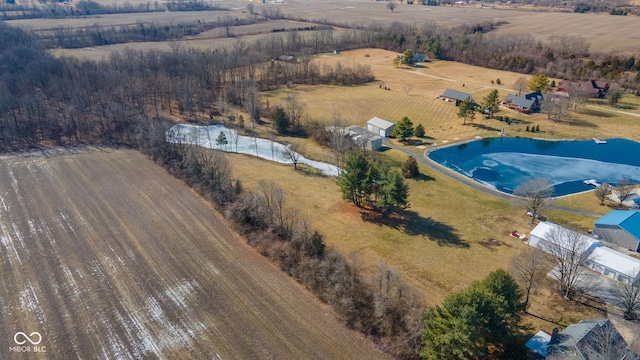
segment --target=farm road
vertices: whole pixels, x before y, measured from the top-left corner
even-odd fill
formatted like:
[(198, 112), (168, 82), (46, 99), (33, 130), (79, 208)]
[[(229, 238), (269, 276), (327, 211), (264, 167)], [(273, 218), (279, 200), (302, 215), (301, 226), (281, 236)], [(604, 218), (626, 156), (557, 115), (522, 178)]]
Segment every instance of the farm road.
[[(95, 149), (63, 155), (1, 156), (0, 164), (0, 358), (43, 359), (102, 358), (133, 359), (153, 358), (174, 359), (339, 359), (387, 358), (364, 337), (345, 328), (334, 313), (232, 232), (207, 201), (141, 154), (133, 150)], [(9, 353), (17, 331), (29, 334), (39, 331), (46, 353), (27, 352)]]
[(605, 111), (614, 112), (626, 115), (630, 115), (633, 116), (640, 117), (640, 114), (636, 113), (629, 112), (620, 110), (617, 110), (609, 108), (593, 105), (587, 105), (587, 107)]
[[(470, 179), (452, 171), (446, 169), (426, 158), (426, 149), (423, 156), (420, 155), (404, 147), (395, 145), (391, 143), (386, 138), (383, 140), (385, 146), (401, 151), (413, 157), (426, 166), (442, 174), (453, 178), (475, 189), (496, 197), (507, 200), (512, 201), (514, 200), (514, 196), (500, 192), (484, 186)], [(599, 218), (601, 215), (582, 210), (569, 208), (561, 206), (554, 205), (550, 206), (555, 209), (592, 217)]]

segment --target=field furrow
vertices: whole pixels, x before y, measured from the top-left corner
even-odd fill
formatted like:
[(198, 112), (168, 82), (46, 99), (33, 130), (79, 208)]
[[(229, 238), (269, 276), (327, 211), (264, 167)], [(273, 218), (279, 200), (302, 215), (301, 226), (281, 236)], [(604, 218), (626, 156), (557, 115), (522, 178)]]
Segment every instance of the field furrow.
[[(193, 358), (258, 359), (264, 358), (297, 359), (376, 358), (384, 356), (359, 334), (346, 330), (335, 317), (334, 313), (249, 247), (232, 232), (206, 201), (136, 151), (96, 149), (65, 155), (25, 157), (11, 156), (0, 159), (0, 255), (2, 320), (0, 330), (0, 358), (112, 358), (125, 359), (154, 358)], [(14, 335), (17, 331), (41, 333), (45, 353), (15, 351)]]

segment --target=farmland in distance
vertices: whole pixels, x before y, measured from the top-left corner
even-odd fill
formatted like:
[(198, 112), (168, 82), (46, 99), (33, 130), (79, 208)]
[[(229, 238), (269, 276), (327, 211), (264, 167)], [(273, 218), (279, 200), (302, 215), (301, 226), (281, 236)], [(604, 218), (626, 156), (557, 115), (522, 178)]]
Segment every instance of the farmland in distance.
[[(185, 185), (138, 152), (106, 148), (90, 148), (62, 154), (7, 155), (0, 158), (0, 306), (3, 310), (0, 325), (0, 358), (160, 358), (192, 359), (204, 357), (226, 359), (385, 358), (365, 337), (348, 330), (336, 319), (335, 314), (235, 235), (209, 204)], [(10, 353), (17, 331), (27, 333), (40, 332), (46, 353)]]

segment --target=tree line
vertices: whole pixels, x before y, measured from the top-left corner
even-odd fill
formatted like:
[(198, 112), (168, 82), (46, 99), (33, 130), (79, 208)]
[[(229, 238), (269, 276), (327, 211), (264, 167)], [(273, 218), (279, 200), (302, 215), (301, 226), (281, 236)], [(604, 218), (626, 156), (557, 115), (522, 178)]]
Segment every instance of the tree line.
[(69, 5), (61, 1), (49, 3), (42, 2), (39, 4), (16, 4), (14, 0), (8, 0), (0, 4), (0, 11), (2, 14), (2, 20), (31, 19), (48, 18), (61, 18), (84, 17), (97, 15), (135, 13), (178, 11), (207, 11), (222, 10), (217, 4), (194, 1), (151, 2), (138, 4), (134, 4), (126, 2), (121, 5), (105, 5), (89, 0), (82, 0), (74, 5)]
[(38, 32), (38, 39), (44, 48), (65, 48), (70, 49), (133, 42), (157, 42), (182, 39), (187, 36), (193, 36), (212, 29), (243, 25), (255, 24), (260, 20), (248, 18), (232, 18), (228, 15), (224, 17), (220, 17), (215, 21), (204, 22), (200, 21), (173, 23), (169, 24), (153, 23), (140, 23), (133, 25), (127, 25), (106, 27), (95, 25), (84, 28), (77, 28), (61, 27)]
[(239, 41), (231, 47), (203, 51), (183, 48), (175, 43), (171, 52), (149, 51), (145, 52), (129, 51), (114, 54), (106, 60), (98, 62), (82, 61), (71, 58), (57, 59), (47, 54), (33, 33), (0, 24), (0, 93), (0, 145), (4, 148), (32, 146), (48, 141), (58, 144), (72, 144), (95, 141), (106, 142), (130, 142), (137, 122), (148, 114), (159, 118), (164, 110), (172, 115), (209, 120), (225, 113), (231, 104), (244, 109), (251, 115), (250, 122), (259, 121), (265, 112), (260, 92), (294, 84), (327, 84), (350, 85), (371, 81), (373, 76), (368, 66), (338, 64), (334, 66), (317, 64), (309, 57), (301, 57), (297, 65), (272, 60), (283, 54), (329, 49), (338, 42), (347, 47), (357, 44), (347, 33), (345, 38), (333, 39), (331, 32), (321, 31), (309, 39), (303, 39), (299, 34), (291, 33), (261, 40), (252, 45)]

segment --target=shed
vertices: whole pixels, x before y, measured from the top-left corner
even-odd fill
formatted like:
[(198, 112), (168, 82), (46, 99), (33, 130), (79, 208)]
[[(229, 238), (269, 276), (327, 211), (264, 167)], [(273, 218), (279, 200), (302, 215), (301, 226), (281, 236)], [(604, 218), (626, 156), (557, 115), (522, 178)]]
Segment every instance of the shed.
[(593, 251), (585, 263), (586, 266), (593, 270), (622, 282), (629, 284), (637, 283), (640, 279), (640, 260), (619, 252), (610, 248), (603, 246), (598, 246)]
[(446, 89), (442, 96), (443, 101), (455, 102), (457, 107), (461, 102), (462, 102), (467, 99), (470, 98), (473, 103), (477, 103), (476, 102), (469, 93), (459, 91), (451, 89)]
[(595, 222), (594, 225), (593, 233), (603, 240), (634, 251), (640, 251), (640, 212), (635, 210), (613, 210)]
[(370, 132), (365, 129), (361, 127), (355, 126), (349, 126), (348, 131), (349, 137), (358, 145), (374, 151), (381, 149), (383, 145), (383, 138), (380, 136)]
[(394, 122), (377, 117), (373, 117), (373, 118), (366, 122), (366, 130), (382, 137), (389, 137), (391, 132), (396, 125)]

